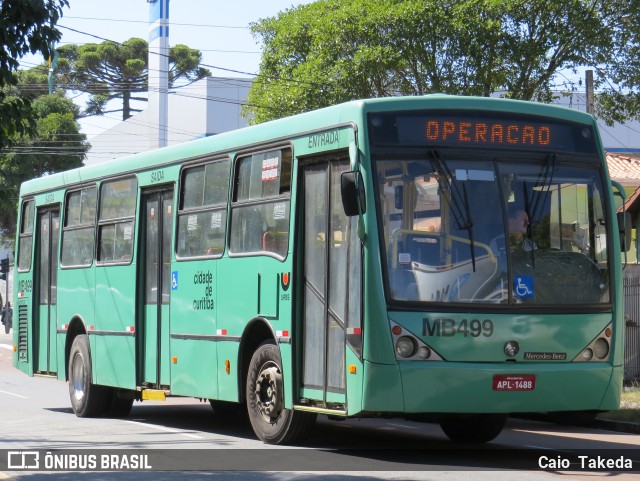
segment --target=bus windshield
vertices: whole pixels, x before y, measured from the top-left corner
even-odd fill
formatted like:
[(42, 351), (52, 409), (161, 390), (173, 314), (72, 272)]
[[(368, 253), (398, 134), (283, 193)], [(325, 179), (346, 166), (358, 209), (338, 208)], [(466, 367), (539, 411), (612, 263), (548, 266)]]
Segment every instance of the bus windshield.
[(504, 152), (473, 157), (461, 150), (434, 149), (420, 155), (394, 158), (385, 153), (376, 163), (381, 219), (389, 295), (392, 301), (461, 303), (559, 305), (588, 305), (610, 303), (610, 279), (605, 227), (607, 223), (601, 175), (596, 163), (576, 162), (575, 157), (541, 153), (525, 158)]

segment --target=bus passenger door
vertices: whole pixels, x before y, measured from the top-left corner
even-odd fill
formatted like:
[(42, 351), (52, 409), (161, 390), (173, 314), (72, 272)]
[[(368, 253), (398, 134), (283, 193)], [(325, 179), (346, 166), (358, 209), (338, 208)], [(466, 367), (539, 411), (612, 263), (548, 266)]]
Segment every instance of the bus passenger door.
[(143, 192), (142, 209), (142, 227), (141, 251), (138, 257), (143, 264), (140, 269), (144, 300), (141, 333), (142, 344), (139, 348), (140, 371), (141, 383), (147, 386), (157, 388), (170, 385), (170, 361), (169, 338), (170, 334), (169, 313), (171, 270), (171, 244), (173, 225), (173, 188), (149, 191)]
[(36, 345), (34, 352), (36, 357), (35, 364), (35, 371), (41, 373), (52, 373), (56, 371), (56, 338), (57, 314), (56, 309), (57, 295), (58, 244), (60, 231), (59, 208), (39, 210), (37, 218), (37, 227), (36, 232), (39, 237), (37, 245), (37, 273), (38, 291), (36, 299), (38, 299), (38, 315), (35, 327), (36, 331), (35, 336)]
[(342, 203), (340, 190), (341, 174), (349, 169), (349, 159), (347, 153), (343, 155), (313, 159), (303, 166), (304, 198), (304, 252), (302, 258), (304, 273), (303, 312), (303, 364), (302, 375), (303, 397), (324, 403), (329, 407), (339, 409), (346, 404), (346, 373), (345, 360), (347, 329), (355, 324), (360, 325), (360, 253), (356, 217), (350, 218), (345, 215)]

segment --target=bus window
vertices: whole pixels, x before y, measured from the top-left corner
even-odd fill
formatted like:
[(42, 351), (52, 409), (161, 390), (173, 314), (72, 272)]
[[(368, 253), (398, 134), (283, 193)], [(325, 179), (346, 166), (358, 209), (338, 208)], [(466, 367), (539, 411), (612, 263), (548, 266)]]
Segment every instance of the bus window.
[(133, 228), (134, 224), (137, 189), (137, 181), (133, 178), (129, 178), (102, 183), (100, 190), (99, 227), (98, 242), (99, 246), (98, 253), (98, 261), (104, 263), (128, 263), (132, 260), (133, 246)]
[(185, 169), (182, 176), (180, 207), (178, 215), (177, 256), (181, 258), (213, 256), (221, 256), (224, 250), (227, 219), (227, 207), (229, 183), (229, 158), (225, 160)]
[(288, 148), (256, 154), (239, 159), (236, 165), (236, 179), (231, 224), (230, 249), (232, 253), (248, 253), (269, 252), (285, 258), (288, 250), (289, 226), (289, 200), (291, 177), (291, 152)]
[(31, 262), (33, 235), (34, 211), (34, 200), (28, 200), (23, 203), (22, 210), (22, 214), (19, 241), (19, 246), (18, 269), (21, 271), (26, 271), (30, 270)]
[(66, 267), (73, 266), (91, 266), (93, 258), (97, 193), (97, 189), (94, 185), (77, 191), (70, 192), (67, 196), (62, 239), (62, 250), (61, 265)]

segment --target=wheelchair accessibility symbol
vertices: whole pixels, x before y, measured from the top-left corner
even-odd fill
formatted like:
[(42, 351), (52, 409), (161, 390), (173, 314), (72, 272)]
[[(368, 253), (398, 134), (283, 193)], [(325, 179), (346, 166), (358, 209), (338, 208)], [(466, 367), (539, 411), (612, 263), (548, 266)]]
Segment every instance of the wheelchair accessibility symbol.
[(521, 299), (529, 299), (534, 297), (533, 276), (521, 275), (515, 275), (514, 278), (513, 287), (514, 297)]
[(177, 290), (178, 288), (178, 273), (177, 271), (173, 271), (171, 274), (171, 290)]

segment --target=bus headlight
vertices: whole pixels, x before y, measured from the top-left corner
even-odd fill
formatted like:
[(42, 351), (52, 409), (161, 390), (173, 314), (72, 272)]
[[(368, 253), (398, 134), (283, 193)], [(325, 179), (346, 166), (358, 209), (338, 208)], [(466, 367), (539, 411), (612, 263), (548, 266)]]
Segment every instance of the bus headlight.
[(600, 362), (609, 360), (610, 352), (610, 341), (612, 334), (612, 324), (609, 324), (573, 359), (573, 362)]
[(589, 347), (582, 352), (582, 360), (586, 361), (590, 361), (593, 357), (593, 352)]
[(416, 350), (416, 346), (415, 341), (411, 338), (407, 336), (404, 336), (397, 339), (396, 344), (396, 353), (403, 358), (407, 358), (411, 357), (415, 354)]
[(600, 359), (600, 360), (604, 359), (608, 356), (609, 352), (609, 345), (607, 341), (603, 338), (599, 338), (594, 344), (593, 348), (593, 352), (596, 358)]
[(390, 328), (396, 360), (401, 361), (443, 361), (443, 359), (432, 347), (427, 345), (420, 337), (415, 335), (408, 329), (395, 323), (394, 321), (390, 319)]
[(418, 350), (417, 354), (419, 358), (424, 360), (428, 359), (431, 355), (431, 350), (426, 346), (421, 346)]

